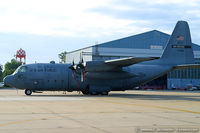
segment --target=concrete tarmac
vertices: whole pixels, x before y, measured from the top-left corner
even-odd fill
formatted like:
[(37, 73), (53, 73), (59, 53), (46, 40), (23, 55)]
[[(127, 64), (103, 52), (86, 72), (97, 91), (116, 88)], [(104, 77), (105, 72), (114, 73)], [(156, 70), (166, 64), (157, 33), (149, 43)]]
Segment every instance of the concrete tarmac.
[(0, 133), (69, 133), (135, 133), (143, 133), (141, 132), (150, 133), (154, 132), (165, 133), (167, 132), (172, 133), (191, 133), (200, 133), (200, 92), (186, 92), (182, 91), (178, 92), (168, 91), (136, 91), (116, 92), (112, 92), (107, 96), (84, 96), (76, 92), (64, 94), (61, 92), (54, 92), (34, 93), (30, 96), (26, 96), (23, 90), (9, 89), (0, 89)]

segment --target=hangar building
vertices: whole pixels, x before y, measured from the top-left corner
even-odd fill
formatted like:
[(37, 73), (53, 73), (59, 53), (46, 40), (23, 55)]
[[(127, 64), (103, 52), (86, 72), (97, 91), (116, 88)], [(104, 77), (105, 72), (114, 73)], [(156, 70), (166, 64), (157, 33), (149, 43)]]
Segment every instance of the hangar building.
[[(92, 46), (80, 49), (70, 52), (67, 53), (66, 58), (66, 63), (72, 63), (73, 59), (75, 63), (78, 63), (83, 56), (84, 61), (105, 60), (114, 59), (133, 56), (138, 57), (161, 57), (163, 51), (170, 36), (170, 35), (167, 34), (156, 30), (152, 30), (154, 31), (151, 31), (116, 40), (99, 44)], [(185, 88), (189, 86), (191, 86), (200, 85), (200, 69), (187, 69), (183, 70), (178, 70), (170, 72), (165, 76), (161, 78), (155, 82), (151, 82), (153, 86), (154, 85), (165, 84), (165, 85), (168, 89), (173, 88)], [(196, 44), (193, 44), (192, 46), (194, 53), (195, 59), (195, 63), (199, 63), (200, 65), (200, 46)]]

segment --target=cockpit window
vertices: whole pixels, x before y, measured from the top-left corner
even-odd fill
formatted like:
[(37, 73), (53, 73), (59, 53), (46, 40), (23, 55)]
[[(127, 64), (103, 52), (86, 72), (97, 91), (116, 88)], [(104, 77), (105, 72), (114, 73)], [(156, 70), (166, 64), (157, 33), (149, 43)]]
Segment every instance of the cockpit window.
[(27, 71), (27, 67), (26, 66), (22, 66), (19, 70), (19, 72), (26, 72)]
[(27, 66), (21, 66), (17, 68), (13, 74), (15, 74), (19, 72), (21, 72), (22, 73), (27, 71)]

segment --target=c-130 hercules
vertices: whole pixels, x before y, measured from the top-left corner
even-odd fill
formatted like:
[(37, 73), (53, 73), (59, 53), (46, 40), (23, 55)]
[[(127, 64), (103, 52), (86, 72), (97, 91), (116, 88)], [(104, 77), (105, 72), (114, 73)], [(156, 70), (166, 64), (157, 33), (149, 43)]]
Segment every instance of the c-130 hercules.
[(75, 65), (74, 63), (70, 64), (57, 64), (53, 63), (47, 64), (42, 63), (34, 64), (29, 64), (20, 66), (12, 75), (5, 77), (4, 82), (7, 85), (15, 87), (19, 89), (25, 89), (25, 94), (31, 96), (32, 92), (45, 91), (66, 91), (70, 92), (75, 91), (80, 91), (85, 95), (89, 94), (94, 95), (98, 94), (107, 95), (111, 91), (122, 91), (129, 90), (135, 87), (148, 82), (165, 74), (170, 71), (175, 69), (194, 68), (199, 68), (200, 65), (194, 63), (194, 58), (190, 33), (189, 27), (186, 21), (178, 21), (173, 32), (161, 57), (158, 59), (146, 57), (133, 57), (110, 60), (102, 61), (93, 61), (83, 62), (83, 59), (79, 64)]

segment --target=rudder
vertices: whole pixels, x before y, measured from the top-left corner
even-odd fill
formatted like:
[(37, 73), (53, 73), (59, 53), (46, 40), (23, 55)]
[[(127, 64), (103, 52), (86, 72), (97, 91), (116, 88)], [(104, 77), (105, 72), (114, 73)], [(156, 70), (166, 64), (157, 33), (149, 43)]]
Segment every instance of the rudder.
[(160, 59), (168, 64), (178, 65), (181, 64), (194, 64), (194, 56), (193, 52), (191, 39), (189, 27), (187, 22), (185, 21), (178, 21), (171, 36), (163, 53)]

